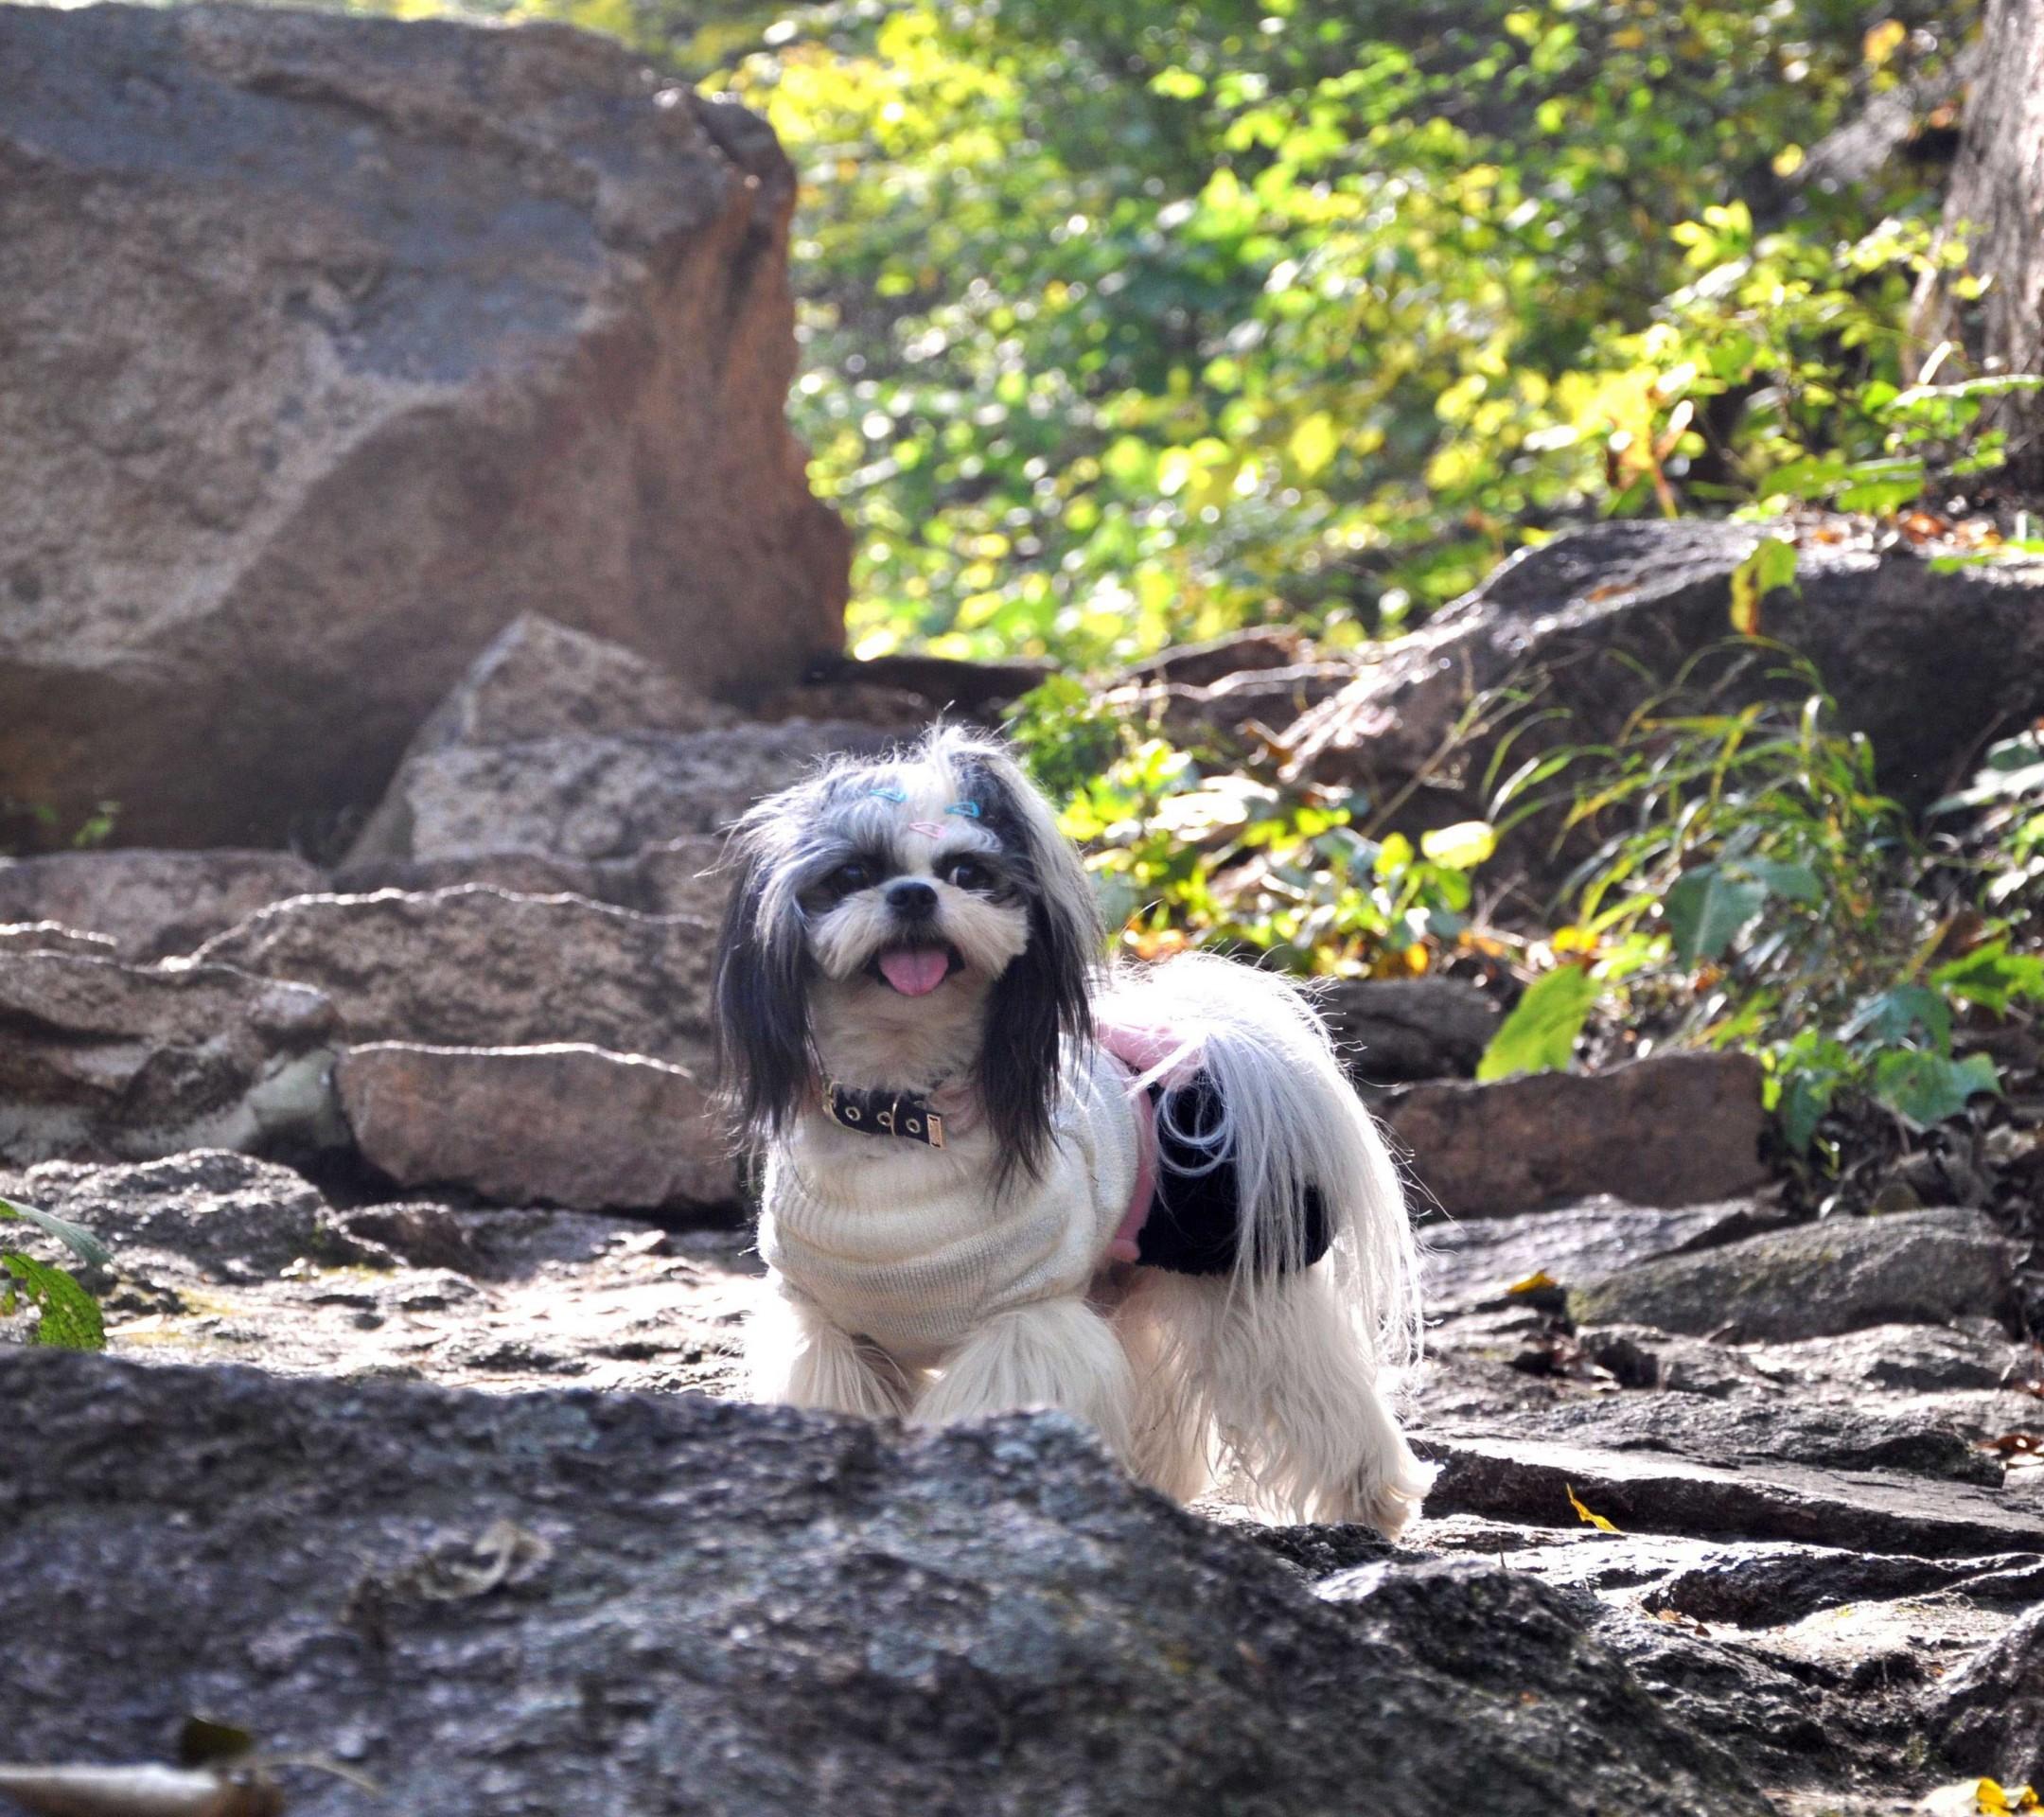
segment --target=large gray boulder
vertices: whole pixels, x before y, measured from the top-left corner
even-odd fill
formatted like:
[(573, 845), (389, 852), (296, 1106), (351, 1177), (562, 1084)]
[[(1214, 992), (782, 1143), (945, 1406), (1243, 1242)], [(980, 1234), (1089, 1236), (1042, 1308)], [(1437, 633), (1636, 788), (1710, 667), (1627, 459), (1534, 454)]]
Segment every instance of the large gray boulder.
[(170, 9), (0, 8), (0, 763), (10, 797), (51, 810), (60, 836), (112, 799), (123, 840), (167, 845), (279, 842), (294, 826), (375, 799), (414, 729), (479, 651), (520, 613), (536, 610), (659, 658), (703, 694), (740, 698), (790, 682), (839, 646), (850, 542), (839, 521), (809, 495), (783, 407), (796, 355), (784, 256), (795, 175), (759, 118), (656, 78), (616, 44), (548, 25), (508, 30), (214, 6)]
[[(1956, 768), (1976, 754), (1983, 729), (2022, 723), (2044, 709), (2044, 563), (2031, 560), (1942, 571), (1908, 549), (1875, 550), (1863, 531), (1847, 524), (1821, 537), (1786, 526), (1691, 520), (1610, 523), (1569, 533), (1514, 557), (1416, 633), (1390, 644), (1341, 693), (1305, 712), (1282, 733), (1293, 775), (1365, 786), (1384, 801), (1424, 770), (1434, 779), (1424, 797), (1433, 822), (1451, 817), (1437, 754), (1473, 695), (1514, 682), (1541, 682), (1540, 705), (1562, 715), (1530, 727), (1512, 752), (1515, 764), (1542, 744), (1591, 745), (1611, 738), (1649, 691), (1669, 682), (1691, 657), (1732, 636), (1730, 575), (1766, 533), (1799, 538), (1795, 591), (1777, 590), (1763, 603), (1762, 630), (1812, 659), (1849, 726), (1870, 734), (1885, 786), (1918, 806), (1950, 786)], [(1768, 684), (1771, 659), (1742, 683), (1743, 700)], [(1467, 774), (1484, 773), (1480, 749)]]
[[(798, 1412), (572, 1391), (496, 1397), (372, 1381), (282, 1380), (241, 1369), (154, 1368), (15, 1350), (0, 1354), (12, 1465), (0, 1480), (0, 1618), (9, 1636), (9, 1750), (41, 1760), (157, 1755), (183, 1711), (226, 1712), (275, 1752), (333, 1755), (378, 1780), (393, 1808), (533, 1816), (569, 1811), (882, 1814), (1236, 1811), (1243, 1816), (1453, 1808), (1520, 1817), (1606, 1811), (1743, 1817), (1768, 1808), (1734, 1760), (1670, 1718), (1595, 1638), (1577, 1601), (1490, 1564), (1403, 1562), (1322, 1600), (1284, 1564), (1130, 1484), (1063, 1417), (1035, 1414), (926, 1437)], [(312, 1773), (291, 1777), (293, 1817), (357, 1811), (360, 1791)]]

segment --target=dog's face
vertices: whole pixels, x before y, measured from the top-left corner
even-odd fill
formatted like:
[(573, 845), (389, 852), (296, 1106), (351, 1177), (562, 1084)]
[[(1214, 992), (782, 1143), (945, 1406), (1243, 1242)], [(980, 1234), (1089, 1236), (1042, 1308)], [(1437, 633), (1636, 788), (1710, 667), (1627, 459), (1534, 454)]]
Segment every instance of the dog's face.
[[(781, 1125), (808, 1101), (819, 1080), (818, 1026), (888, 1028), (908, 1035), (957, 1034), (967, 1050), (988, 1117), (1010, 1157), (1033, 1167), (1047, 1139), (1062, 1040), (1089, 1032), (1086, 1000), (1101, 938), (1090, 887), (1049, 808), (999, 745), (955, 730), (939, 729), (912, 750), (884, 762), (843, 765), (760, 804), (738, 824), (731, 845), (739, 872), (724, 928), (717, 979), (718, 1041), (726, 1085), (743, 1120), (755, 1135)], [(904, 1079), (857, 1079), (855, 1085), (904, 1085)]]

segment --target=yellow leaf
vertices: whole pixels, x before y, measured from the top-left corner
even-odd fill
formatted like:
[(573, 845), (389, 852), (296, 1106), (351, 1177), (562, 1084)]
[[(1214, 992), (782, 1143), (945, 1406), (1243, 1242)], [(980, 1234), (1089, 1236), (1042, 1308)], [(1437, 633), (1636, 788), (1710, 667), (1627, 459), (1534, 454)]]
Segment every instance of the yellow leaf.
[(2015, 1813), (2034, 1812), (2044, 1808), (2044, 1803), (2028, 1784), (2010, 1790), (1990, 1778), (1982, 1778), (1975, 1788), (1975, 1800), (1978, 1810), (1989, 1817), (2011, 1817)]
[(1565, 1485), (1567, 1499), (1581, 1522), (1591, 1525), (1601, 1531), (1616, 1534), (1621, 1531), (1610, 1520), (1590, 1510), (1575, 1494), (1572, 1486)]
[(1420, 850), (1429, 860), (1454, 870), (1470, 870), (1488, 859), (1496, 848), (1496, 833), (1488, 821), (1471, 820), (1426, 832), (1420, 838)]
[(1558, 1288), (1559, 1284), (1546, 1270), (1542, 1269), (1509, 1285), (1506, 1290), (1507, 1295), (1522, 1296)]
[(1646, 32), (1637, 26), (1626, 26), (1611, 33), (1609, 42), (1616, 49), (1639, 49), (1646, 44)]
[(1301, 419), (1295, 428), (1287, 443), (1288, 451), (1303, 478), (1313, 479), (1330, 463), (1338, 450), (1339, 439), (1332, 418), (1326, 412), (1316, 412)]
[(1866, 62), (1875, 68), (1887, 63), (1908, 36), (1908, 28), (1900, 21), (1890, 19), (1872, 27), (1864, 34), (1863, 48)]

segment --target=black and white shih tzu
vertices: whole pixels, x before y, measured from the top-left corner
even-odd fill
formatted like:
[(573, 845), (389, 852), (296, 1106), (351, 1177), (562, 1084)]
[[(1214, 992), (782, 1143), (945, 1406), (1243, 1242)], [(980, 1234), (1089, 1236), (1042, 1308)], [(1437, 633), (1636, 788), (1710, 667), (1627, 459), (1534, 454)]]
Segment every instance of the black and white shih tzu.
[(1088, 1420), (1137, 1475), (1184, 1501), (1221, 1485), (1287, 1519), (1360, 1520), (1394, 1536), (1418, 1508), (1432, 1473), (1410, 1450), (1392, 1408), (1396, 1379), (1417, 1357), (1419, 1323), (1412, 1238), (1394, 1165), (1300, 992), (1275, 977), (1208, 955), (1109, 969), (1092, 889), (1048, 805), (999, 744), (942, 727), (890, 760), (846, 762), (758, 804), (733, 831), (736, 879), (717, 958), (717, 1017), (727, 1089), (765, 1164), (759, 1243), (769, 1288), (744, 1341), (754, 1399), (935, 1424), (1048, 1403)]

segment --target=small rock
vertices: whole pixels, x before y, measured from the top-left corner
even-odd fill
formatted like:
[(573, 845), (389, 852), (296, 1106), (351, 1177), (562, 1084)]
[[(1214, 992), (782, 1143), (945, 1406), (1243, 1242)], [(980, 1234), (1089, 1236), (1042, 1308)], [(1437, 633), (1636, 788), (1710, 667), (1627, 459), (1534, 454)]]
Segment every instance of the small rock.
[(477, 1049), (379, 1043), (348, 1049), (335, 1071), (340, 1100), (363, 1160), (404, 1187), (457, 1185), (502, 1203), (541, 1202), (575, 1209), (730, 1208), (737, 1195), (736, 1169), (708, 1091), (682, 1067), (579, 1045)]
[(1630, 1322), (1695, 1334), (1718, 1333), (1749, 1340), (1819, 1337), (1890, 1322), (1941, 1323), (1967, 1315), (2000, 1316), (2013, 1309), (2012, 1248), (1985, 1217), (1972, 1211), (1944, 1210), (1866, 1218), (1839, 1218), (1753, 1237), (1701, 1253), (1642, 1262), (1570, 1293), (1570, 1314), (1579, 1323)]
[(1641, 1206), (1683, 1206), (1734, 1198), (1762, 1182), (1759, 1143), (1765, 1125), (1759, 1063), (1749, 1054), (1726, 1052), (1654, 1056), (1590, 1076), (1552, 1071), (1485, 1084), (1437, 1083), (1403, 1086), (1386, 1095), (1381, 1112), (1398, 1140), (1409, 1150), (1422, 1205), (1430, 1200), (1448, 1217), (1489, 1217), (1604, 1192)]
[(192, 952), (209, 938), (271, 904), (326, 888), (321, 872), (287, 852), (232, 850), (173, 851), (124, 849), (66, 853), (0, 864), (0, 921), (46, 921), (113, 940), (122, 959), (145, 961)]
[(338, 1266), (390, 1260), (378, 1246), (346, 1228), (318, 1191), (291, 1169), (221, 1150), (196, 1150), (136, 1165), (83, 1165), (57, 1161), (35, 1166), (0, 1186), (0, 1196), (14, 1196), (82, 1225), (110, 1247), (117, 1274), (134, 1274), (151, 1255), (176, 1257), (215, 1280), (283, 1278), (298, 1263)]
[(328, 1079), (338, 1024), (331, 1003), (309, 986), (277, 982), (218, 964), (145, 967), (71, 955), (27, 954), (0, 964), (0, 1018), (11, 1031), (0, 1052), (0, 1159), (24, 1164), (57, 1158), (141, 1160), (195, 1148), (260, 1149), (326, 1145), (337, 1138)]
[(1463, 979), (1448, 978), (1341, 980), (1317, 993), (1314, 1001), (1338, 1044), (1347, 1050), (1348, 1067), (1361, 1080), (1374, 1085), (1412, 1080), (1471, 1076), (1503, 1014), (1494, 997)]

